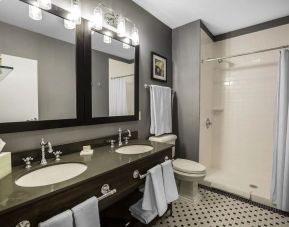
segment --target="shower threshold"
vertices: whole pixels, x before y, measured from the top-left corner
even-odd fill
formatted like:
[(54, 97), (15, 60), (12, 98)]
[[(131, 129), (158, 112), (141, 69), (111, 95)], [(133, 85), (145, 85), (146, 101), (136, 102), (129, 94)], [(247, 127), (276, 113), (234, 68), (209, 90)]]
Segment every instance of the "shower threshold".
[(255, 202), (269, 206), (273, 207), (270, 198), (270, 180), (266, 181), (259, 178), (257, 179), (250, 178), (246, 178), (242, 175), (238, 176), (239, 175), (229, 173), (223, 170), (214, 169), (210, 169), (207, 171), (207, 175), (203, 182), (199, 183), (201, 184), (227, 192), (237, 195), (244, 198), (249, 199)]

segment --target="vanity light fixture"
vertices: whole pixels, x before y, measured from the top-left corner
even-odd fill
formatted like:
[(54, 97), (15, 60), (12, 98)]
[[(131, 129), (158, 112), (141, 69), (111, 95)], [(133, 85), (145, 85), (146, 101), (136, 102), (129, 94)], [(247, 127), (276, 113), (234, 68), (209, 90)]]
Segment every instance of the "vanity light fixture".
[(134, 25), (132, 29), (131, 40), (132, 38), (132, 44), (134, 45), (138, 45), (139, 43), (139, 37), (138, 30), (135, 25)]
[(127, 34), (125, 34), (126, 32), (125, 19), (124, 17), (120, 15), (118, 19), (117, 28), (117, 34), (119, 37), (123, 37)]
[(40, 8), (39, 7), (39, 2), (37, 1), (35, 1), (33, 5), (29, 5), (29, 17), (34, 20), (38, 20), (36, 21), (42, 20), (42, 12)]
[(67, 16), (67, 19), (64, 19), (64, 27), (69, 30), (75, 29), (76, 25), (75, 23), (70, 20), (72, 20), (72, 16), (70, 12)]
[(112, 38), (106, 35), (103, 35), (103, 42), (109, 44), (112, 42)]
[(39, 2), (39, 6), (44, 9), (46, 10), (50, 10), (52, 7), (52, 1), (50, 0), (38, 0)]
[(102, 9), (98, 6), (94, 9), (93, 16), (93, 28), (97, 30), (101, 30), (103, 27), (103, 13)]
[(71, 0), (71, 8), (72, 22), (78, 25), (81, 24), (81, 9), (80, 0)]

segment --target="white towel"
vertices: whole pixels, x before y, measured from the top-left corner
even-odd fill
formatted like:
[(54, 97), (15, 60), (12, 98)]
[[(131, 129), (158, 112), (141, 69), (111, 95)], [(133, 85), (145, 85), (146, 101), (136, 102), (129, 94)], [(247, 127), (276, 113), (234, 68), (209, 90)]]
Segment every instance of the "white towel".
[(162, 216), (166, 211), (168, 207), (167, 204), (166, 200), (164, 187), (163, 182), (162, 169), (160, 165), (157, 165), (148, 171), (149, 173), (146, 178), (144, 196), (143, 198), (142, 209), (147, 210), (154, 211), (152, 210), (157, 210), (159, 216)]
[(38, 224), (40, 225), (37, 226), (42, 227), (73, 227), (73, 221), (72, 214), (71, 210), (68, 210), (55, 216), (51, 218), (44, 222)]
[(74, 219), (76, 227), (100, 227), (99, 211), (98, 206), (98, 201), (96, 197), (93, 197), (89, 199), (78, 205), (73, 208), (72, 209)]
[(178, 199), (178, 194), (177, 187), (176, 183), (172, 166), (172, 161), (170, 160), (167, 161), (161, 164), (163, 172), (164, 187), (165, 191), (166, 200), (168, 204)]
[(149, 224), (157, 215), (158, 214), (156, 210), (155, 209), (151, 211), (147, 211), (142, 209), (142, 205), (143, 199), (140, 199), (139, 201), (131, 206), (130, 206), (129, 210), (131, 213), (131, 215), (141, 222), (145, 224)]
[(0, 154), (6, 144), (0, 137)]
[(171, 88), (167, 87), (152, 85), (150, 87), (150, 96), (151, 118), (151, 123), (150, 132), (151, 134), (155, 134), (157, 136), (161, 135), (165, 133), (171, 133), (172, 131), (172, 107)]

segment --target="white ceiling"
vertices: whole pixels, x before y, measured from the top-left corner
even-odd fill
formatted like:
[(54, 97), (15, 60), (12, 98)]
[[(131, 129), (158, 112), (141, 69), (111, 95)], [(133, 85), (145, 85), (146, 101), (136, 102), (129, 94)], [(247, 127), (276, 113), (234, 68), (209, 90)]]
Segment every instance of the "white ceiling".
[(204, 22), (208, 29), (215, 35), (221, 34), (260, 23), (275, 19), (289, 15), (289, 0), (132, 0), (135, 2), (168, 26), (172, 28), (175, 28), (193, 21), (200, 19)]

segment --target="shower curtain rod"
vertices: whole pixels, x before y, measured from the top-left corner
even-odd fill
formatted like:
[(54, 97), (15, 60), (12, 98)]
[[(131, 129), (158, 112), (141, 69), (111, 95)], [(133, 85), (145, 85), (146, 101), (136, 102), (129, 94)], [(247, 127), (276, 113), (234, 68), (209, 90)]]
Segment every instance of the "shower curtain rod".
[(273, 48), (271, 48), (255, 51), (245, 53), (229, 56), (214, 58), (209, 58), (205, 60), (202, 60), (201, 63), (208, 62), (216, 61), (221, 62), (223, 61), (221, 60), (232, 58), (243, 56), (254, 54), (266, 52), (276, 50), (285, 48), (289, 48), (289, 45), (284, 45), (286, 46), (281, 46)]
[(131, 75), (125, 75), (116, 77), (112, 77), (109, 79), (115, 79), (127, 77), (134, 76), (134, 74), (129, 74)]

